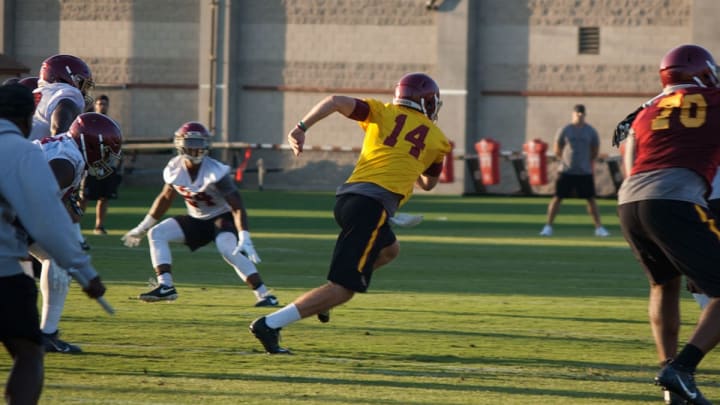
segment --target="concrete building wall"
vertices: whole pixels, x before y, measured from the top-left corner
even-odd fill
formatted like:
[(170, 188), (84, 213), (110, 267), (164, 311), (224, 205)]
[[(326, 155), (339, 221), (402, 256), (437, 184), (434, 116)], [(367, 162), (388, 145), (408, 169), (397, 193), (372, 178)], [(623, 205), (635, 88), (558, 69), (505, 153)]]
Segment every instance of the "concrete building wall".
[(81, 57), (91, 67), (96, 84), (94, 94), (107, 93), (111, 100), (111, 114), (122, 126), (124, 134), (129, 138), (168, 138), (182, 122), (197, 118), (198, 44), (198, 7), (196, 1), (161, 1), (101, 0), (90, 2), (79, 0), (50, 1), (44, 0), (16, 0), (15, 57), (32, 68), (30, 75), (37, 75), (42, 61), (52, 54), (67, 53)]
[[(670, 47), (689, 42), (699, 43), (720, 56), (719, 2), (712, 0), (526, 0), (437, 0), (438, 9), (429, 11), (422, 0), (287, 0), (283, 1), (139, 0), (1, 0), (4, 21), (11, 21), (3, 32), (3, 48), (36, 72), (43, 58), (56, 53), (74, 53), (90, 63), (98, 85), (95, 93), (107, 93), (112, 101), (111, 114), (119, 120), (128, 139), (167, 139), (182, 122), (196, 118), (208, 124), (220, 140), (284, 144), (286, 133), (314, 103), (334, 92), (390, 100), (395, 80), (408, 71), (425, 71), (438, 80), (444, 103), (438, 122), (461, 154), (474, 155), (474, 143), (485, 137), (497, 139), (505, 150), (519, 151), (527, 140), (538, 138), (551, 143), (557, 129), (569, 121), (572, 105), (582, 103), (588, 107), (588, 120), (601, 134), (601, 154), (616, 154), (609, 141), (615, 124), (636, 106), (661, 90), (656, 71), (660, 58)], [(346, 177), (356, 158), (356, 152), (310, 152), (295, 160), (288, 151), (256, 151), (251, 159), (264, 158), (266, 167), (286, 169), (265, 179), (269, 186), (332, 189)], [(362, 134), (354, 123), (338, 116), (329, 118), (310, 130), (308, 144), (360, 147)], [(473, 192), (474, 186), (462, 160), (455, 161), (456, 182), (439, 187), (441, 193)], [(599, 27), (600, 38), (599, 54), (578, 53), (578, 28)], [(502, 161), (502, 184), (487, 189), (494, 192), (515, 192), (519, 187), (509, 161)], [(613, 193), (609, 178), (599, 164), (599, 192)], [(147, 168), (164, 164), (165, 157), (145, 159)], [(230, 163), (237, 158), (236, 153), (218, 154)], [(551, 186), (537, 187), (537, 192), (552, 192)]]

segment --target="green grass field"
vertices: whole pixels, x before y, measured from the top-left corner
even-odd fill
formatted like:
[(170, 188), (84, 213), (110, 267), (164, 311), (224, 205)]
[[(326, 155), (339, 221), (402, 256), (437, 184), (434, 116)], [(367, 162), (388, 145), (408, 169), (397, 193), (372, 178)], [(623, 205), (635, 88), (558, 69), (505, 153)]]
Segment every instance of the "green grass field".
[[(42, 404), (612, 404), (662, 404), (659, 389), (652, 385), (657, 362), (647, 319), (647, 281), (620, 234), (613, 200), (599, 200), (604, 222), (612, 237), (596, 239), (582, 200), (567, 200), (560, 210), (553, 239), (539, 238), (549, 198), (466, 197), (417, 195), (402, 211), (425, 214), (425, 222), (416, 228), (396, 230), (401, 246), (400, 258), (375, 274), (371, 290), (335, 310), (328, 325), (309, 318), (283, 329), (283, 345), (295, 351), (293, 356), (268, 356), (247, 329), (249, 322), (271, 310), (253, 307), (254, 297), (211, 245), (191, 254), (182, 245), (174, 248), (174, 276), (180, 297), (176, 302), (147, 304), (135, 299), (153, 275), (146, 242), (134, 250), (123, 247), (119, 237), (143, 218), (157, 190), (123, 188), (120, 200), (113, 202), (107, 224), (110, 236), (95, 236), (86, 231), (96, 265), (108, 287), (107, 297), (118, 312), (110, 318), (74, 284), (61, 326), (64, 337), (86, 350), (81, 356), (48, 354)], [(284, 305), (308, 289), (324, 283), (337, 228), (332, 218), (333, 194), (244, 190), (254, 244), (263, 260), (258, 269)], [(699, 368), (698, 383), (709, 398), (720, 399), (720, 367), (716, 353), (709, 354)], [(683, 298), (683, 341), (688, 337), (699, 311), (688, 292)], [(0, 354), (0, 371), (6, 376), (11, 359)], [(83, 223), (86, 230), (93, 228), (94, 212), (91, 207)], [(179, 201), (171, 213), (184, 213)]]

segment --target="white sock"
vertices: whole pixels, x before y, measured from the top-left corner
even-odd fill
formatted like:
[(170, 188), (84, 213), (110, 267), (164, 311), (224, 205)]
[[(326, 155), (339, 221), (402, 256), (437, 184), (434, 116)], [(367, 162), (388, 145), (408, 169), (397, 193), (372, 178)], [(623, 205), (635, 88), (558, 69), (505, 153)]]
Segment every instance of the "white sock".
[(288, 305), (269, 315), (265, 317), (266, 323), (269, 327), (274, 329), (284, 327), (294, 322), (301, 320), (301, 316), (299, 312), (294, 303)]
[(57, 331), (68, 293), (69, 289), (69, 277), (65, 271), (57, 266), (54, 262), (48, 260), (43, 262), (43, 270), (41, 276), (41, 290), (43, 297), (43, 302), (41, 316), (41, 329), (43, 333), (53, 333)]
[(168, 272), (161, 274), (157, 276), (158, 283), (165, 286), (172, 287), (173, 285), (173, 281), (172, 274)]
[(262, 283), (259, 287), (254, 290), (253, 291), (257, 299), (259, 300), (263, 298), (268, 294), (268, 290), (266, 286)]

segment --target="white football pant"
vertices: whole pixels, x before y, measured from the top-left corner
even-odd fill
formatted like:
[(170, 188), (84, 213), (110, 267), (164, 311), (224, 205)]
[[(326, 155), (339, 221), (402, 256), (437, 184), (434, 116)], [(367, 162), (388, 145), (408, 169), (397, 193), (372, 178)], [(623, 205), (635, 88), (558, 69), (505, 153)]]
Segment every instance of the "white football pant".
[[(185, 239), (184, 234), (180, 226), (174, 218), (168, 218), (151, 228), (148, 234), (148, 240), (150, 247), (151, 262), (154, 268), (161, 264), (172, 264), (172, 256), (169, 244), (170, 242), (179, 243), (184, 243)], [(243, 255), (240, 254), (233, 256), (232, 252), (237, 245), (237, 235), (231, 232), (220, 232), (215, 239), (216, 246), (218, 250), (223, 257), (234, 269), (240, 278), (244, 281), (251, 275), (257, 273), (257, 269), (253, 263)]]
[(43, 300), (40, 325), (43, 333), (53, 333), (57, 331), (68, 293), (71, 277), (65, 270), (57, 265), (44, 250), (36, 242), (29, 247), (30, 254), (40, 261), (42, 265), (40, 281), (40, 289)]

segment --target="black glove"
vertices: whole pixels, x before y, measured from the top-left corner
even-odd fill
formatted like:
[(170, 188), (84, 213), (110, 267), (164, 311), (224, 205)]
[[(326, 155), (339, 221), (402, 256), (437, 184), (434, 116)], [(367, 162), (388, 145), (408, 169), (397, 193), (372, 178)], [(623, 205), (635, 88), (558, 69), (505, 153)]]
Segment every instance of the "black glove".
[(619, 147), (620, 143), (627, 138), (631, 126), (637, 115), (644, 107), (641, 106), (633, 112), (628, 115), (619, 123), (617, 125), (614, 131), (612, 142), (612, 146)]

